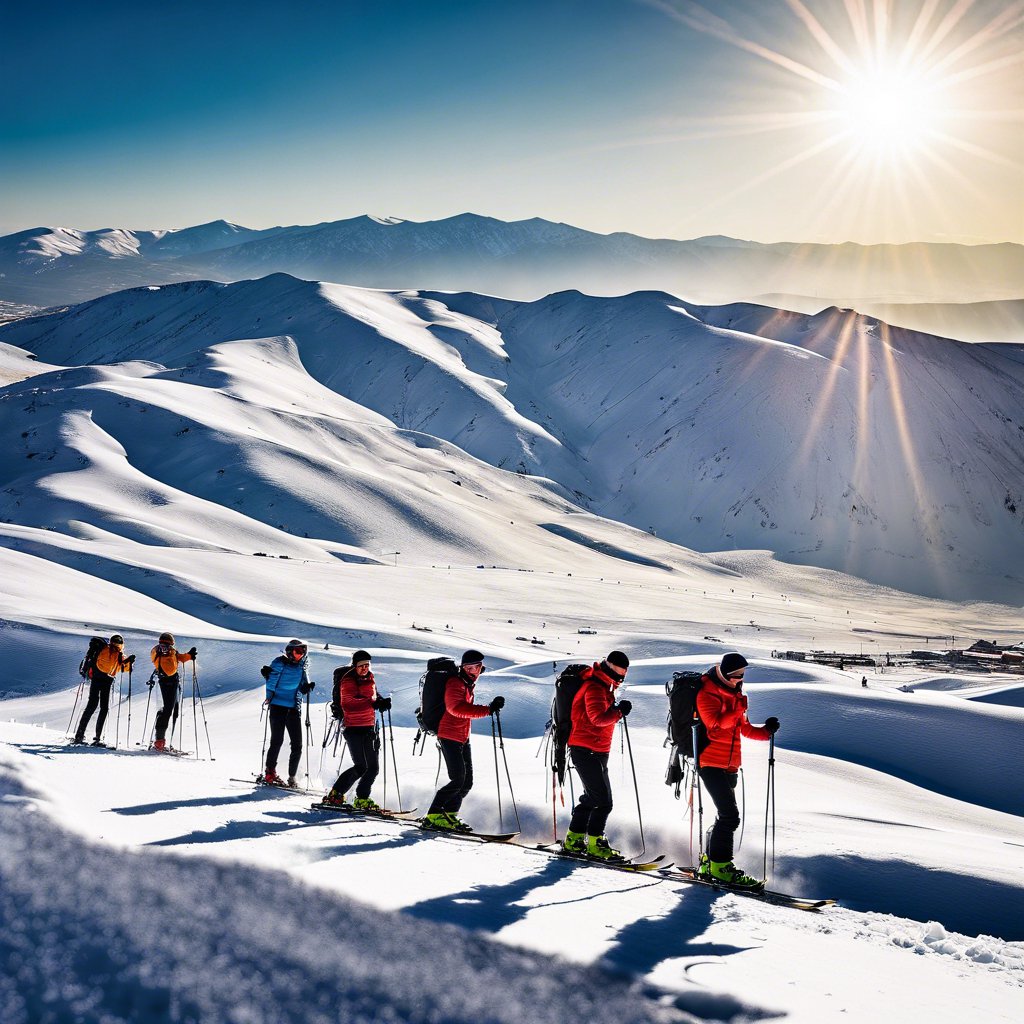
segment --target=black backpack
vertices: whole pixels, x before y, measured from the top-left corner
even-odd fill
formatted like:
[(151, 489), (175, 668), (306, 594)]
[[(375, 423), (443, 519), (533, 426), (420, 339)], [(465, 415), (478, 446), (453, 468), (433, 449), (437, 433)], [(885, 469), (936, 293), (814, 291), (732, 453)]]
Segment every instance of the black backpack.
[(693, 742), (693, 726), (696, 721), (698, 736), (698, 755), (705, 749), (708, 743), (707, 731), (698, 714), (696, 704), (697, 695), (701, 689), (703, 676), (702, 672), (684, 671), (673, 673), (673, 678), (665, 684), (666, 691), (669, 701), (669, 710), (667, 719), (668, 739), (679, 754), (690, 758), (694, 757)]
[(342, 679), (351, 666), (340, 666), (334, 670), (333, 677), (332, 697), (330, 707), (333, 719), (343, 725), (344, 715), (341, 703), (341, 687)]
[(554, 746), (552, 769), (558, 776), (559, 784), (563, 784), (565, 775), (567, 748), (570, 738), (572, 705), (584, 681), (580, 673), (591, 666), (584, 664), (571, 664), (565, 667), (555, 680), (555, 691), (551, 706), (551, 724)]
[(91, 678), (91, 673), (98, 655), (109, 643), (108, 639), (101, 637), (95, 636), (90, 639), (87, 652), (80, 665), (79, 671), (82, 678), (87, 679)]
[(445, 691), (447, 680), (459, 673), (459, 668), (450, 657), (437, 657), (427, 661), (427, 670), (420, 678), (420, 703), (416, 711), (417, 722), (421, 733), (436, 735), (445, 710)]

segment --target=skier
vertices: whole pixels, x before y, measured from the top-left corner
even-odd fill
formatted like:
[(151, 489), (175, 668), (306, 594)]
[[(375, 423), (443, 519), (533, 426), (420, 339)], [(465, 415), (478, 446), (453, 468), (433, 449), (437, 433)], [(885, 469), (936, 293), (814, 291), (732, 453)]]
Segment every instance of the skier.
[(573, 701), (568, 747), (572, 761), (584, 790), (574, 808), (562, 847), (568, 853), (589, 855), (606, 861), (620, 861), (625, 859), (620, 852), (611, 847), (605, 835), (605, 826), (613, 805), (608, 762), (615, 727), (619, 720), (627, 717), (633, 707), (629, 700), (615, 701), (615, 693), (626, 677), (630, 660), (625, 653), (614, 649), (605, 659), (580, 673), (583, 682)]
[(445, 688), (445, 710), (436, 732), (450, 781), (438, 790), (423, 821), (430, 827), (444, 830), (470, 832), (471, 828), (456, 815), (464, 799), (473, 786), (473, 771), (470, 735), (472, 720), (487, 717), (505, 706), (505, 699), (501, 696), (494, 697), (488, 705), (475, 705), (474, 700), (475, 684), (485, 669), (482, 652), (471, 649), (463, 654), (459, 671), (447, 680)]
[(151, 650), (151, 659), (155, 667), (153, 675), (149, 681), (150, 687), (159, 682), (163, 705), (156, 716), (154, 750), (162, 751), (166, 750), (166, 733), (168, 725), (172, 719), (177, 720), (179, 709), (178, 697), (180, 681), (178, 670), (179, 664), (195, 660), (197, 656), (197, 650), (194, 645), (187, 653), (179, 653), (175, 648), (175, 638), (171, 633), (165, 632), (160, 635), (157, 645)]
[(364, 650), (358, 650), (352, 655), (351, 666), (335, 670), (335, 689), (339, 691), (344, 724), (343, 735), (354, 764), (341, 774), (323, 801), (327, 805), (344, 806), (346, 791), (358, 781), (353, 808), (359, 811), (381, 811), (380, 806), (369, 797), (379, 770), (379, 741), (375, 730), (376, 712), (391, 709), (391, 697), (378, 696), (371, 667), (371, 655)]
[(115, 634), (110, 637), (108, 644), (99, 651), (88, 671), (90, 680), (88, 701), (81, 718), (73, 740), (75, 744), (85, 743), (85, 734), (90, 718), (99, 705), (99, 714), (97, 718), (93, 746), (104, 746), (101, 739), (109, 705), (109, 700), (115, 673), (126, 671), (135, 662), (135, 654), (125, 657), (123, 653), (124, 640), (121, 635)]
[(270, 739), (263, 782), (277, 786), (285, 784), (276, 771), (277, 761), (287, 727), (290, 743), (287, 786), (296, 787), (295, 775), (302, 753), (302, 723), (299, 708), (301, 697), (312, 690), (315, 684), (309, 680), (307, 672), (308, 660), (306, 643), (294, 638), (286, 646), (283, 654), (272, 661), (266, 681), (266, 696), (265, 705), (269, 710)]
[(708, 836), (707, 851), (701, 858), (699, 869), (701, 874), (741, 887), (759, 888), (763, 883), (739, 870), (732, 861), (734, 834), (741, 821), (735, 795), (741, 758), (741, 737), (766, 741), (779, 729), (779, 719), (770, 716), (762, 727), (752, 726), (747, 717), (748, 698), (742, 692), (742, 683), (748, 663), (739, 653), (731, 652), (724, 655), (719, 665), (709, 668), (702, 678), (702, 685), (696, 699), (697, 712), (707, 735), (707, 744), (699, 755), (699, 773), (701, 782), (715, 804), (717, 816)]

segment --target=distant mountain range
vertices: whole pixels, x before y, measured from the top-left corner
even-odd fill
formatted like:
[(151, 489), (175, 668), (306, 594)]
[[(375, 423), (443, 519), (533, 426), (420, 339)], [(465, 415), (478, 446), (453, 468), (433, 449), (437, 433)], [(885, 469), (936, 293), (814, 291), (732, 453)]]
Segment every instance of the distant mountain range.
[[(276, 275), (234, 284), (194, 282), (121, 291), (63, 311), (0, 325), (0, 345), (17, 346), (58, 367), (2, 391), (0, 518), (27, 528), (122, 536), (141, 543), (215, 545), (231, 551), (277, 548), (299, 555), (331, 544), (359, 557), (393, 547), (438, 559), (480, 561), (577, 545), (684, 568), (686, 551), (769, 550), (785, 561), (837, 570), (897, 589), (961, 600), (1024, 601), (1024, 367), (1018, 347), (964, 344), (909, 331), (834, 307), (814, 316), (747, 304), (706, 307), (652, 291), (605, 299), (569, 290), (530, 303), (466, 293), (373, 291)], [(10, 347), (12, 365), (28, 364)]]
[[(1024, 246), (1009, 243), (973, 246), (931, 243), (892, 245), (757, 243), (716, 236), (684, 241), (645, 238), (626, 233), (603, 235), (537, 218), (511, 223), (471, 213), (424, 223), (366, 216), (309, 226), (280, 227), (257, 231), (220, 221), (175, 231), (32, 229), (0, 238), (0, 301), (46, 306), (69, 304), (137, 285), (203, 279), (230, 282), (283, 272), (303, 279), (399, 290), (439, 289), (476, 292), (529, 301), (568, 288), (595, 295), (621, 295), (640, 290), (659, 290), (702, 304), (757, 300), (764, 295), (799, 296), (799, 309), (836, 305), (875, 310), (881, 305), (996, 303), (1024, 299)], [(946, 319), (970, 335), (967, 340), (1009, 340), (1004, 325), (992, 334), (970, 334), (972, 316)], [(1019, 309), (1010, 314), (1010, 323), (1018, 323)]]

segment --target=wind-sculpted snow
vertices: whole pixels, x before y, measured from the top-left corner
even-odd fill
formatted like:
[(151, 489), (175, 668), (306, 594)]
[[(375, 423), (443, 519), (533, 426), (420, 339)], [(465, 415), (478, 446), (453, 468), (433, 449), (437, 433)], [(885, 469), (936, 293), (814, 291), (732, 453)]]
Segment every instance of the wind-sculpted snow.
[(563, 1024), (568, 1007), (591, 1022), (688, 1021), (692, 1018), (658, 1001), (658, 993), (607, 971), (558, 962), (538, 954), (514, 950), (453, 927), (378, 911), (309, 888), (277, 872), (156, 853), (97, 847), (58, 829), (41, 814), (3, 766), (0, 787), (0, 1016), (6, 1024), (105, 1024), (166, 1021), (217, 1024), (264, 1024), (390, 1021), (429, 1022), (532, 1021)]
[[(834, 569), (905, 591), (957, 599), (1019, 601), (1024, 593), (1024, 422), (1024, 382), (1012, 362), (990, 346), (971, 346), (904, 331), (837, 309), (811, 317), (753, 306), (687, 307), (659, 292), (605, 300), (564, 292), (527, 305), (459, 295), (388, 293), (274, 277), (227, 286), (203, 282), (119, 293), (48, 317), (31, 318), (0, 328), (0, 338), (53, 363), (119, 364), (105, 380), (40, 375), (4, 396), (9, 447), (48, 461), (64, 444), (52, 439), (81, 411), (122, 446), (132, 467), (233, 511), (251, 506), (229, 465), (239, 466), (248, 480), (295, 479), (264, 502), (270, 526), (359, 546), (378, 547), (382, 522), (440, 543), (437, 558), (464, 539), (486, 560), (502, 558), (503, 539), (460, 523), (444, 530), (437, 516), (464, 472), (493, 503), (494, 486), (570, 510), (571, 504), (696, 550), (766, 549), (791, 562)], [(434, 438), (452, 446), (427, 460), (438, 484), (429, 500), (408, 490)], [(484, 484), (485, 472), (459, 460), (461, 451), (505, 473)], [(284, 492), (299, 491), (319, 508), (310, 517)], [(34, 423), (24, 438), (26, 412), (51, 435), (36, 446)], [(335, 492), (331, 478), (339, 465), (352, 486)], [(32, 467), (12, 467), (16, 478), (30, 480)], [(359, 451), (367, 453), (358, 474), (350, 463)], [(6, 517), (27, 522), (24, 506)], [(445, 461), (453, 478), (440, 486)], [(506, 518), (522, 521), (521, 505)]]

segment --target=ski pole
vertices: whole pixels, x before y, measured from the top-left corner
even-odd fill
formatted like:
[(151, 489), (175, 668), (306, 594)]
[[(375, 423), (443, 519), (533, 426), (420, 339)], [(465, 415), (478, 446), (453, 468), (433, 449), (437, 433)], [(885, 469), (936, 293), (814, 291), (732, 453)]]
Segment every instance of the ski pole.
[(330, 716), (330, 706), (325, 703), (325, 721), (323, 738), (321, 750), (321, 754), (318, 771), (322, 774), (323, 762), (326, 749), (331, 739), (333, 728), (333, 720)]
[(775, 812), (774, 789), (774, 733), (769, 739), (768, 777), (766, 799), (763, 876), (767, 879), (768, 849), (768, 827), (769, 805), (771, 810), (772, 834), (772, 873), (774, 873), (775, 855)]
[(306, 746), (305, 756), (306, 766), (305, 779), (306, 777), (306, 789), (310, 789), (309, 760), (309, 750), (312, 740), (312, 735), (310, 715), (310, 691), (307, 689), (305, 696), (305, 706), (306, 712), (305, 716)]
[[(153, 690), (156, 682), (151, 674), (148, 684), (148, 692), (146, 708), (144, 719), (143, 736), (146, 737), (146, 727), (148, 723), (148, 714)], [(141, 746), (141, 740), (136, 744)]]
[(637, 779), (626, 717), (624, 715), (621, 719), (632, 773), (637, 806), (639, 828), (642, 847), (641, 853), (636, 856), (642, 856), (646, 849), (646, 845), (643, 827), (638, 784)]
[(194, 733), (195, 755), (198, 761), (199, 757), (198, 728), (198, 720), (196, 704), (197, 704), (197, 679), (195, 669), (195, 662), (193, 658), (192, 667), (193, 680), (192, 691), (192, 704), (194, 728)]
[[(698, 868), (704, 852), (703, 811), (701, 780), (699, 774), (699, 736), (698, 721), (695, 717), (692, 727), (693, 761), (693, 770), (698, 802)], [(692, 792), (691, 794), (691, 817), (692, 815)], [(691, 843), (691, 856), (692, 854), (692, 841)]]
[(521, 825), (513, 789), (504, 746), (503, 741), (503, 736), (501, 724), (500, 711), (495, 711), (494, 717), (496, 721), (497, 727), (498, 743), (502, 753), (506, 776), (517, 824), (517, 831), (521, 831)]
[(119, 731), (120, 715), (122, 696), (122, 682), (123, 672), (118, 672), (118, 703), (115, 728), (115, 740), (114, 749), (118, 749), (119, 739)]
[(501, 798), (501, 791), (499, 769), (498, 770), (497, 742), (495, 726), (495, 719), (497, 712), (492, 712), (491, 717), (492, 743), (494, 758), (496, 781), (497, 799), (499, 815), (499, 826), (503, 831), (503, 818)]
[(391, 717), (391, 710), (389, 706), (387, 710), (387, 720), (389, 739), (391, 749), (394, 772), (395, 786), (398, 799), (398, 808), (403, 810), (403, 806), (400, 789), (399, 778)]
[[(212, 753), (212, 747), (209, 736), (207, 719), (205, 713), (205, 706), (199, 683), (195, 665), (195, 659), (193, 659), (192, 667), (193, 669), (193, 681), (195, 692), (198, 697), (200, 710), (204, 720), (204, 728), (207, 740), (210, 759), (212, 761), (216, 760)], [(198, 740), (197, 742), (197, 758), (198, 756)]]
[(81, 678), (77, 689), (72, 711), (68, 726), (66, 732), (66, 736), (70, 738), (72, 734), (71, 730), (73, 725), (78, 703), (84, 686), (85, 678)]
[[(374, 741), (377, 753), (381, 748), (380, 738), (380, 731), (383, 720), (383, 712), (378, 711), (375, 717), (375, 734)], [(384, 807), (387, 807), (387, 758), (385, 749), (385, 754), (383, 760), (383, 786), (382, 803)]]
[(127, 716), (126, 739), (126, 748), (130, 748), (130, 736), (132, 688), (132, 662), (129, 662), (128, 669), (129, 680), (128, 689), (128, 709)]

